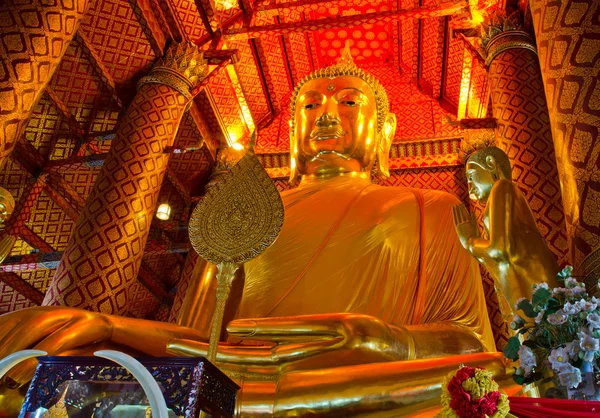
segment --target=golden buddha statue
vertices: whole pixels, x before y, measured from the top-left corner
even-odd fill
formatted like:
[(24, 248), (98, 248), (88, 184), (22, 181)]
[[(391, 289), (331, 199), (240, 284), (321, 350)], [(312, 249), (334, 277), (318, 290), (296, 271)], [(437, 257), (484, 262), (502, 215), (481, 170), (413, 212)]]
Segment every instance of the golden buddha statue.
[[(390, 112), (386, 94), (378, 81), (354, 65), (347, 52), (340, 63), (317, 71), (302, 81), (293, 94), (291, 130), (292, 183), (300, 176), (300, 186), (282, 193), (286, 218), (279, 238), (262, 255), (247, 263), (236, 281), (244, 290), (229, 308), (231, 321), (226, 329), (237, 341), (220, 343), (216, 364), (240, 384), (238, 413), (245, 417), (328, 416), (404, 416), (439, 405), (440, 384), (445, 374), (462, 364), (481, 365), (502, 377), (505, 365), (500, 353), (489, 353), (494, 347), (477, 263), (462, 247), (452, 227), (452, 208), (459, 201), (449, 194), (437, 191), (382, 187), (371, 183), (372, 170), (388, 175), (388, 153), (394, 135), (396, 119)], [(65, 307), (45, 307), (26, 309), (0, 317), (0, 356), (34, 346), (54, 354), (89, 353), (98, 347), (116, 347), (134, 354), (159, 355), (167, 354), (205, 355), (214, 300), (211, 277), (215, 266), (208, 265), (196, 284), (196, 291), (188, 291), (180, 322), (197, 328), (107, 315)], [(9, 377), (20, 383), (29, 380), (33, 363), (14, 368)]]
[(520, 298), (531, 298), (533, 284), (545, 282), (552, 287), (556, 286), (556, 275), (559, 271), (559, 267), (552, 253), (538, 230), (534, 216), (524, 195), (512, 181), (511, 165), (508, 157), (504, 151), (494, 146), (487, 146), (493, 143), (489, 138), (480, 142), (481, 150), (476, 143), (470, 147), (476, 148), (465, 151), (468, 155), (465, 166), (469, 195), (472, 200), (484, 205), (483, 222), (487, 239), (481, 235), (476, 221), (463, 204), (456, 205), (453, 210), (455, 227), (463, 247), (477, 259), (490, 273), (506, 302), (504, 315), (507, 316)]

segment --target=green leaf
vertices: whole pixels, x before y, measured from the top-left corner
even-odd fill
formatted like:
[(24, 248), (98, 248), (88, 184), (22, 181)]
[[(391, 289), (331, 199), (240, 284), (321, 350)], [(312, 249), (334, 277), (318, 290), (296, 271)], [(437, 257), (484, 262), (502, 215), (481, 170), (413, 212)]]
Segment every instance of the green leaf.
[(521, 344), (518, 338), (513, 336), (514, 337), (509, 338), (506, 346), (505, 347), (503, 352), (506, 358), (515, 361), (519, 359), (518, 352), (521, 346)]
[(536, 318), (537, 314), (534, 310), (532, 304), (527, 300), (525, 299), (518, 303), (517, 307), (522, 310), (527, 317), (532, 318)]
[(523, 375), (519, 375), (513, 374), (513, 380), (519, 385), (523, 385), (525, 379)]
[(537, 289), (533, 295), (532, 299), (532, 303), (534, 307), (545, 305), (550, 299), (552, 296), (552, 292), (544, 287), (541, 287)]
[(571, 275), (573, 268), (572, 266), (565, 266), (562, 271), (558, 273), (556, 277), (557, 279), (558, 280), (564, 282), (567, 278), (571, 277)]

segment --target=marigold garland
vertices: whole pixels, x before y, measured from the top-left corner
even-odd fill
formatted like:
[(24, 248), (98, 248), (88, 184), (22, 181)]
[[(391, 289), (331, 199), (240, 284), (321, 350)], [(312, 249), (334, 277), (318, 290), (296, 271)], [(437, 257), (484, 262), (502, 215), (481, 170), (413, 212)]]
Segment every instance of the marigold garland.
[(451, 372), (444, 380), (442, 386), (442, 394), (441, 401), (444, 408), (435, 418), (503, 418), (509, 414), (509, 404), (507, 395), (502, 391), (494, 380), (491, 372), (479, 367), (476, 368), (465, 366), (455, 372)]

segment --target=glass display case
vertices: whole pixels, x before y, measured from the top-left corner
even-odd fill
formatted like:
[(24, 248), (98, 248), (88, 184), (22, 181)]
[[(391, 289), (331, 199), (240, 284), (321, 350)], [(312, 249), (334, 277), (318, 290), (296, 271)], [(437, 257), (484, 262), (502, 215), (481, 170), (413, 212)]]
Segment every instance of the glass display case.
[[(39, 363), (26, 396), (19, 418), (56, 418), (60, 417), (79, 418), (142, 418), (152, 416), (148, 400), (141, 386), (125, 368), (111, 361), (95, 357), (39, 357)], [(204, 358), (138, 358), (158, 383), (165, 398), (170, 418), (180, 417), (197, 418), (202, 410), (214, 417), (232, 418), (234, 413), (236, 393), (239, 387), (219, 370)]]

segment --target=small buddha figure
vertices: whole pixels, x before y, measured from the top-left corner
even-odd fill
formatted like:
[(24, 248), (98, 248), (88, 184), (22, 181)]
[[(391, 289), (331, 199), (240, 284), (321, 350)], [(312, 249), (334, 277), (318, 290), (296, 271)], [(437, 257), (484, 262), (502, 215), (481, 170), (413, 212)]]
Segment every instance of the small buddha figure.
[[(452, 227), (452, 207), (459, 202), (454, 196), (440, 191), (384, 187), (371, 184), (372, 171), (388, 176), (388, 157), (397, 119), (390, 113), (386, 92), (373, 77), (354, 65), (347, 50), (339, 64), (318, 70), (300, 83), (292, 97), (291, 146), (291, 183), (300, 177), (299, 187), (282, 193), (286, 216), (280, 236), (270, 248), (244, 266), (243, 291), (231, 313), (227, 329), (238, 343), (220, 343), (216, 364), (241, 385), (239, 410), (244, 417), (331, 416), (384, 416), (403, 416), (439, 404), (439, 385), (445, 375), (462, 364), (480, 365), (502, 377), (505, 368), (500, 353), (490, 353), (494, 348), (477, 262), (462, 247)], [(32, 346), (55, 354), (90, 353), (97, 347), (116, 347), (134, 354), (157, 355), (171, 354), (206, 355), (209, 330), (204, 325), (194, 329), (177, 325), (101, 314), (65, 307), (39, 307), (0, 316), (0, 356)], [(194, 308), (179, 314), (209, 316), (214, 312), (214, 297), (189, 291), (185, 304)], [(9, 376), (17, 382), (26, 382), (32, 363), (12, 371)], [(210, 322), (187, 317), (187, 324), (205, 324)], [(207, 292), (215, 287), (199, 286)]]
[[(538, 230), (534, 216), (524, 195), (512, 181), (511, 165), (508, 157), (504, 151), (494, 146), (487, 146), (468, 155), (465, 166), (469, 195), (471, 199), (485, 206), (483, 217), (486, 238), (480, 232), (475, 219), (463, 204), (454, 206), (454, 221), (456, 230), (463, 247), (485, 267), (495, 280), (496, 285), (508, 303), (506, 309), (511, 309), (520, 298), (530, 298), (533, 284), (545, 282), (551, 287), (556, 286), (556, 277), (559, 267), (552, 253)], [(510, 311), (503, 314), (509, 315)]]

